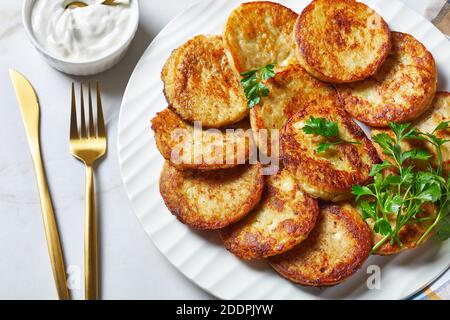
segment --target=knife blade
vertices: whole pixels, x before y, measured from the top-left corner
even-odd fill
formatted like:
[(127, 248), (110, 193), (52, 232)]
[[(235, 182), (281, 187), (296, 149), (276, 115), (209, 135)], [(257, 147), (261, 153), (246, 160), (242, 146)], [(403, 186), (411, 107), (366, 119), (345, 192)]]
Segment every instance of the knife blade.
[(40, 150), (39, 129), (40, 112), (38, 99), (34, 89), (28, 80), (18, 72), (10, 69), (10, 77), (14, 87), (18, 103), (20, 108), (31, 153), (39, 192), (43, 221), (54, 279), (59, 299), (64, 300), (70, 299), (66, 278), (64, 262), (56, 220), (50, 195), (48, 188)]

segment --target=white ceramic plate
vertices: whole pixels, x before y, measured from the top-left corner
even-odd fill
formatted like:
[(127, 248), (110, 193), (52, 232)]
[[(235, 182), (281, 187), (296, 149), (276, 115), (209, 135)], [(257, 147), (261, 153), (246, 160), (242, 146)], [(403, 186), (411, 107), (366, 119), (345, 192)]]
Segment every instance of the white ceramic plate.
[[(429, 241), (424, 247), (393, 257), (370, 257), (362, 269), (344, 283), (331, 288), (321, 289), (297, 286), (280, 277), (264, 261), (248, 263), (240, 260), (224, 249), (216, 233), (194, 231), (176, 220), (166, 208), (159, 194), (158, 181), (163, 159), (157, 150), (149, 122), (156, 112), (163, 110), (166, 106), (160, 74), (163, 64), (173, 50), (195, 35), (202, 34), (220, 34), (230, 12), (243, 1), (237, 0), (206, 0), (196, 4), (178, 16), (161, 31), (143, 55), (130, 80), (122, 104), (119, 125), (119, 155), (123, 181), (135, 211), (145, 230), (162, 253), (187, 277), (204, 289), (219, 298), (232, 299), (400, 299), (411, 295), (430, 283), (448, 268), (450, 260), (450, 241), (443, 243)], [(439, 90), (450, 90), (450, 42), (431, 23), (398, 1), (388, 0), (368, 0), (363, 1), (382, 15), (392, 30), (410, 33), (422, 42), (433, 54), (439, 70)], [(366, 285), (371, 264), (381, 268), (381, 289), (369, 290)], [(301, 0), (284, 0), (279, 2), (299, 13), (310, 2)]]

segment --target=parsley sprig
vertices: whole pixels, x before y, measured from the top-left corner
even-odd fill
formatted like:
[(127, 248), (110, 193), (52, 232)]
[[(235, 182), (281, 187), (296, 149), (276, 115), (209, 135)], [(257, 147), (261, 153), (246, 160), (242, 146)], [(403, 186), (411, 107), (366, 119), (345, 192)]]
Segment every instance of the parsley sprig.
[[(373, 227), (374, 231), (383, 237), (373, 248), (371, 252), (374, 252), (389, 240), (392, 245), (396, 243), (401, 249), (402, 245), (399, 234), (400, 230), (408, 224), (428, 222), (428, 227), (416, 244), (420, 245), (436, 227), (438, 237), (446, 241), (450, 236), (450, 222), (449, 218), (450, 206), (449, 194), (450, 190), (450, 183), (447, 177), (443, 176), (442, 145), (450, 141), (439, 138), (434, 134), (439, 130), (449, 129), (449, 122), (441, 122), (432, 133), (424, 133), (408, 124), (397, 124), (393, 123), (389, 125), (394, 134), (394, 138), (386, 133), (376, 134), (372, 139), (382, 148), (383, 153), (391, 157), (391, 161), (386, 160), (382, 163), (373, 165), (370, 175), (374, 177), (374, 182), (366, 186), (355, 185), (352, 192), (355, 196), (361, 210), (363, 219), (372, 219), (374, 223)], [(435, 148), (437, 156), (437, 168), (430, 166), (425, 170), (416, 170), (413, 160), (429, 160), (432, 156), (427, 150), (419, 149), (404, 150), (401, 144), (405, 139), (421, 140), (429, 143)], [(438, 208), (435, 216), (426, 216), (420, 215), (425, 203), (432, 203)], [(388, 174), (384, 173), (386, 169), (390, 169)]]
[(261, 97), (267, 97), (269, 94), (269, 90), (263, 82), (275, 76), (274, 64), (269, 64), (261, 68), (244, 72), (240, 74), (243, 78), (241, 81), (241, 85), (243, 86), (245, 95), (250, 109), (261, 102)]
[(342, 139), (339, 135), (338, 123), (330, 121), (324, 118), (316, 118), (311, 116), (307, 121), (305, 126), (303, 128), (303, 132), (307, 134), (312, 134), (321, 136), (326, 138), (326, 142), (321, 142), (318, 146), (317, 151), (319, 154), (324, 152), (333, 146), (347, 143), (352, 144), (360, 144), (360, 142), (348, 141)]

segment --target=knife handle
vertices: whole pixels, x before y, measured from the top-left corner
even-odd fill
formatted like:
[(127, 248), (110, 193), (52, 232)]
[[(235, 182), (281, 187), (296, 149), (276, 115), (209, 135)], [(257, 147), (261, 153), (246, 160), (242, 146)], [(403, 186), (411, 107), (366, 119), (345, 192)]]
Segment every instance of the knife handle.
[(66, 275), (63, 256), (59, 236), (55, 217), (50, 195), (47, 184), (43, 165), (39, 147), (37, 147), (32, 151), (33, 163), (37, 179), (37, 183), (39, 192), (44, 226), (48, 248), (54, 278), (57, 290), (58, 296), (60, 300), (69, 300), (70, 298), (67, 284)]

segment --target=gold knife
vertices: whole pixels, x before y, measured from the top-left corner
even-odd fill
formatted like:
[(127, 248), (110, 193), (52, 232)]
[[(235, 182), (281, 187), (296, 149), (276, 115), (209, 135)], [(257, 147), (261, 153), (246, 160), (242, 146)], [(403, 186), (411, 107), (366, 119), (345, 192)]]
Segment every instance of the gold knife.
[(31, 153), (39, 191), (43, 220), (52, 268), (59, 299), (64, 300), (70, 299), (69, 292), (67, 286), (64, 262), (57, 225), (49, 192), (47, 185), (40, 149), (39, 134), (39, 124), (40, 114), (38, 99), (32, 86), (26, 78), (16, 71), (9, 69), (10, 75), (14, 87), (21, 112)]

